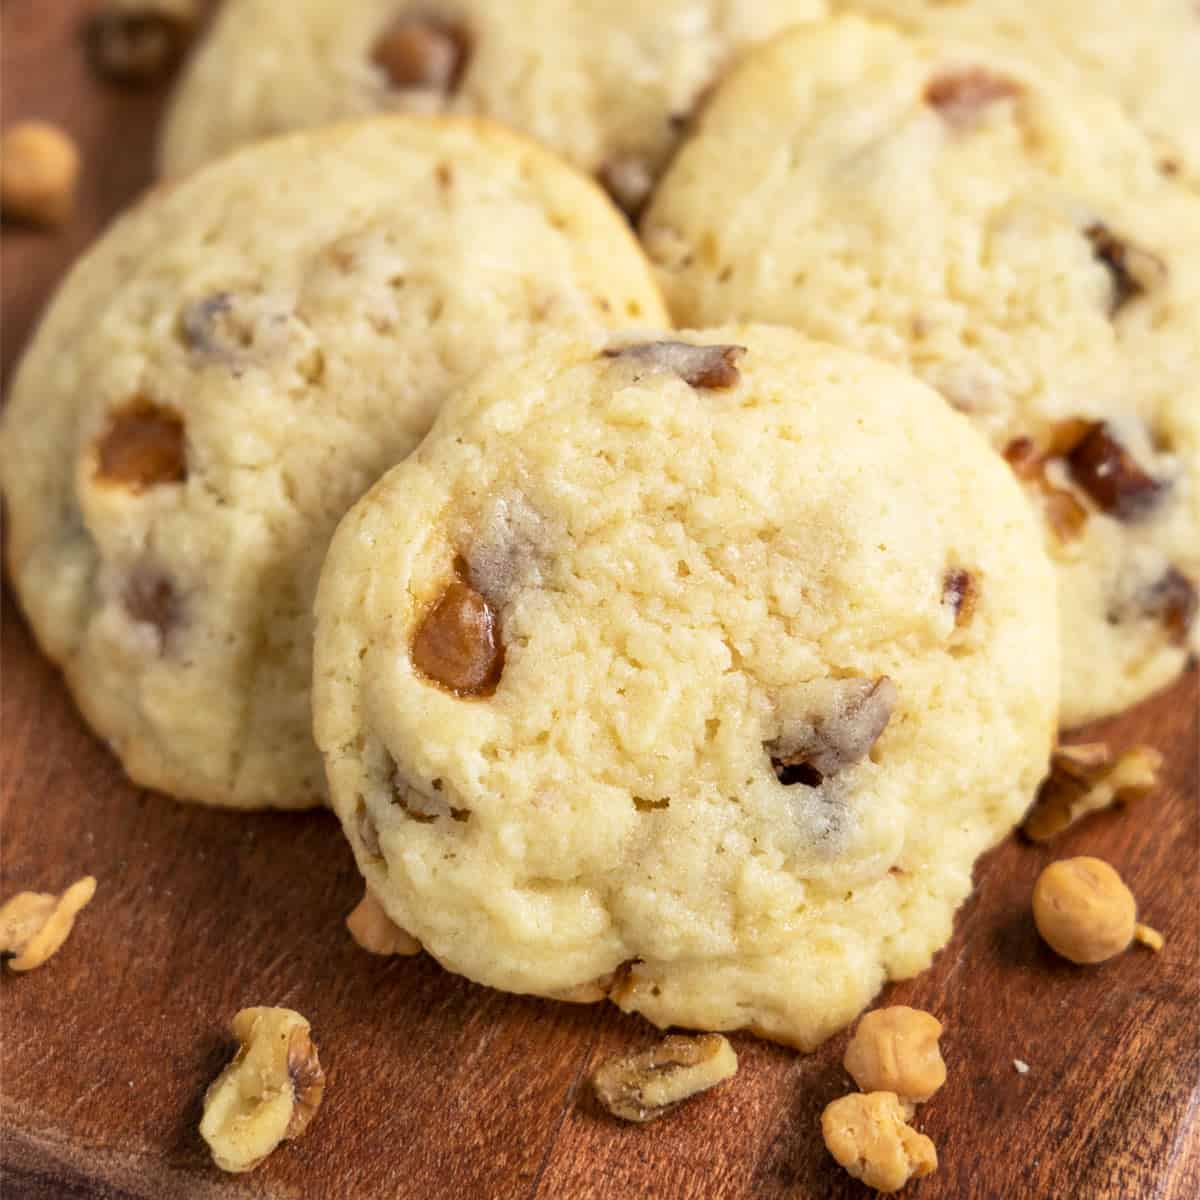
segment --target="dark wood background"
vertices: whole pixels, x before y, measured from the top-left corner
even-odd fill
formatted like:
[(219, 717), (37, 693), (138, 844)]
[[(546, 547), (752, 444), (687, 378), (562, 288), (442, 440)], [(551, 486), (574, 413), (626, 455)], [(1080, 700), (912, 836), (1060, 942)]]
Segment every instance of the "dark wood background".
[[(426, 1200), (433, 1198), (834, 1198), (865, 1195), (825, 1154), (817, 1124), (823, 1105), (851, 1088), (839, 1066), (845, 1034), (808, 1058), (739, 1035), (740, 1072), (732, 1082), (649, 1128), (623, 1126), (596, 1111), (584, 1081), (603, 1056), (654, 1041), (652, 1028), (611, 1008), (559, 1005), (492, 992), (442, 972), (429, 959), (378, 961), (355, 949), (341, 923), (361, 892), (351, 857), (328, 814), (236, 816), (190, 808), (129, 786), (109, 753), (86, 731), (6, 593), (3, 613), (0, 712), (2, 896), (21, 889), (58, 890), (85, 872), (98, 877), (98, 894), (65, 947), (44, 969), (0, 980), (0, 1189), (7, 1200), (248, 1197), (276, 1200)], [(1169, 754), (1163, 787), (1131, 812), (1098, 815), (1046, 848), (1010, 841), (979, 864), (976, 891), (932, 970), (882, 997), (933, 1010), (944, 1022), (949, 1081), (917, 1118), (939, 1147), (940, 1170), (910, 1190), (924, 1199), (1182, 1200), (1200, 1195), (1200, 944), (1197, 687), (1195, 671), (1168, 694), (1098, 731), (1122, 746), (1148, 740)], [(59, 235), (4, 229), (0, 242), (5, 380), (54, 284), (82, 247), (151, 179), (151, 146), (163, 93), (114, 91), (91, 79), (78, 48), (79, 0), (2, 0), (3, 121), (38, 115), (64, 123), (82, 144), (85, 166), (80, 216)], [(232, 1013), (245, 1004), (288, 1004), (310, 1017), (330, 1079), (324, 1106), (309, 1132), (249, 1176), (227, 1177), (212, 1168), (196, 1130), (203, 1090), (231, 1053), (224, 1029)], [(1093, 853), (1116, 864), (1168, 942), (1160, 957), (1138, 949), (1101, 968), (1076, 969), (1040, 945), (1028, 911), (1032, 880), (1051, 857)]]

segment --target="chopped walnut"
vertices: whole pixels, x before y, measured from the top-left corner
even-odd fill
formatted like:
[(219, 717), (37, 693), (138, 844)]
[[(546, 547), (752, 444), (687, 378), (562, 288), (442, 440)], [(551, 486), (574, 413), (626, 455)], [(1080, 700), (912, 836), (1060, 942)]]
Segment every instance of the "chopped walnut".
[(1136, 902), (1117, 872), (1105, 861), (1090, 857), (1078, 857), (1053, 863), (1042, 871), (1034, 887), (1032, 902), (1035, 924), (1044, 941), (1059, 955), (1077, 964), (1093, 964), (1105, 961), (1125, 951), (1134, 937), (1136, 918)]
[(951, 128), (957, 131), (966, 131), (978, 124), (985, 109), (996, 101), (1018, 98), (1023, 90), (1015, 81), (993, 74), (980, 66), (940, 76), (927, 84), (924, 96), (926, 102), (933, 107)]
[(778, 778), (785, 786), (797, 783), (813, 786), (862, 760), (868, 755), (889, 723), (898, 698), (896, 687), (887, 676), (872, 680), (861, 678), (832, 681), (832, 701), (829, 711), (812, 716), (809, 720), (795, 723), (767, 747)]
[(184, 341), (190, 350), (205, 357), (227, 357), (232, 349), (229, 325), (233, 307), (233, 296), (227, 292), (218, 292), (191, 303), (184, 308), (180, 320)]
[(179, 65), (196, 31), (199, 15), (196, 0), (104, 0), (92, 15), (85, 26), (84, 38), (88, 59), (96, 73), (103, 79), (127, 85), (149, 85), (161, 81)]
[(356, 813), (356, 825), (359, 836), (365, 850), (373, 858), (382, 858), (382, 853), (377, 826), (365, 805), (360, 803)]
[(1165, 263), (1157, 256), (1123, 241), (1102, 223), (1094, 223), (1084, 230), (1095, 256), (1107, 268), (1112, 280), (1112, 298), (1110, 304), (1110, 315), (1115, 315), (1128, 303), (1149, 291), (1162, 285), (1166, 278), (1167, 270)]
[(346, 918), (347, 928), (358, 945), (370, 953), (383, 956), (411, 956), (421, 953), (421, 944), (404, 930), (393, 922), (371, 891), (367, 889), (362, 900)]
[(154, 486), (184, 482), (187, 476), (184, 424), (178, 413), (140, 397), (113, 414), (108, 428), (96, 445), (96, 478), (98, 482), (123, 487), (136, 494)]
[(634, 155), (612, 158), (600, 168), (597, 174), (598, 180), (621, 210), (632, 220), (636, 220), (645, 206), (656, 181), (654, 172), (646, 158)]
[(737, 1058), (728, 1040), (721, 1035), (711, 1033), (698, 1036), (670, 1035), (655, 1047), (641, 1053), (606, 1061), (592, 1075), (592, 1083), (599, 1101), (614, 1115), (628, 1121), (646, 1123), (670, 1112), (685, 1100), (730, 1078), (737, 1071)]
[(1051, 483), (1045, 473), (1046, 462), (1053, 454), (1040, 452), (1031, 438), (1019, 437), (1009, 442), (1004, 451), (1004, 457), (1018, 478), (1035, 486), (1040, 494), (1048, 522), (1060, 542), (1068, 542), (1080, 536), (1087, 521), (1087, 510), (1070, 492)]
[(1124, 521), (1131, 521), (1143, 516), (1158, 504), (1166, 490), (1165, 485), (1146, 473), (1120, 441), (1106, 422), (1090, 424), (1084, 436), (1066, 453), (1066, 463), (1073, 480), (1103, 512)]
[(121, 598), (123, 606), (130, 619), (137, 623), (151, 626), (158, 632), (160, 647), (165, 647), (172, 630), (180, 623), (182, 616), (182, 605), (169, 579), (160, 573), (144, 567), (135, 570), (127, 579)]
[(1197, 615), (1198, 599), (1196, 585), (1172, 565), (1158, 580), (1140, 595), (1142, 611), (1147, 615), (1161, 620), (1171, 640), (1177, 644), (1184, 645)]
[(605, 349), (605, 357), (627, 360), (675, 374), (691, 387), (699, 389), (720, 390), (735, 387), (741, 375), (735, 363), (746, 353), (746, 348), (734, 345), (698, 345), (676, 341), (665, 340)]
[(943, 602), (953, 609), (955, 620), (955, 627), (960, 628), (968, 624), (975, 610), (979, 593), (979, 586), (975, 576), (962, 568), (955, 568), (946, 572), (943, 581)]
[(461, 577), (463, 566), (459, 563), (459, 577), (452, 580), (418, 626), (412, 645), (411, 656), (415, 667), (426, 677), (460, 696), (487, 696), (494, 692), (503, 671), (504, 654), (497, 613), (484, 597)]
[(71, 932), (77, 915), (93, 898), (96, 888), (95, 877), (86, 876), (74, 883), (60, 895), (26, 892), (15, 895), (0, 907), (0, 955), (6, 958), (9, 969), (20, 973), (39, 967), (58, 951)]
[(823, 1138), (830, 1153), (852, 1177), (881, 1192), (889, 1193), (899, 1190), (911, 1179), (928, 1175), (937, 1168), (936, 1150), (931, 1140), (907, 1125), (913, 1111), (892, 1092), (878, 1091), (869, 1094), (853, 1093), (832, 1102), (824, 1110), (821, 1120)]
[(1022, 825), (1022, 831), (1033, 841), (1043, 841), (1066, 829), (1087, 814), (1107, 808), (1118, 802), (1131, 803), (1144, 797), (1156, 786), (1163, 756), (1150, 746), (1140, 746), (1115, 757), (1106, 742), (1058, 747), (1051, 756), (1050, 771)]
[(255, 1168), (283, 1141), (301, 1136), (321, 1104), (326, 1082), (315, 1045), (311, 1042), (309, 1021), (290, 1009), (274, 1007), (254, 1007), (239, 1011), (230, 1026), (240, 1045), (237, 1055), (206, 1092), (200, 1132), (210, 1148), (215, 1163), (224, 1171), (239, 1173)]
[(1153, 928), (1143, 923), (1136, 923), (1134, 929), (1134, 940), (1157, 954), (1163, 949), (1165, 942), (1162, 934)]
[(372, 51), (372, 62), (384, 72), (390, 86), (398, 90), (419, 89), (449, 94), (458, 87), (470, 56), (471, 40), (465, 28), (430, 15), (411, 13), (396, 20), (376, 42)]
[(55, 125), (39, 121), (16, 122), (0, 135), (0, 213), (4, 218), (48, 228), (59, 226), (67, 222), (74, 212), (80, 165), (79, 152), (70, 137)]
[(843, 1061), (846, 1069), (862, 1092), (892, 1092), (908, 1104), (927, 1101), (946, 1081), (946, 1069), (937, 1043), (944, 1026), (929, 1013), (903, 1006), (873, 1010), (862, 1018), (847, 1047)]

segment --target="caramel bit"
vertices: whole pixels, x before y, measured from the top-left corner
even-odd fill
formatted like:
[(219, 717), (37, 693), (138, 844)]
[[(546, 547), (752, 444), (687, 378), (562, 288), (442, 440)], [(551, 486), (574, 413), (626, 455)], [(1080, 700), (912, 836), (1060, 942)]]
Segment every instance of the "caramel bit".
[(40, 121), (23, 121), (12, 124), (0, 137), (0, 211), (5, 221), (14, 220), (46, 228), (54, 228), (67, 222), (74, 212), (80, 169), (80, 153), (68, 134), (54, 125)]
[(458, 563), (458, 573), (423, 619), (415, 635), (411, 651), (413, 664), (426, 677), (460, 696), (488, 696), (494, 692), (503, 670), (504, 654), (497, 614), (487, 600), (464, 579), (463, 563)]
[(691, 387), (699, 389), (722, 390), (735, 386), (741, 377), (736, 362), (747, 352), (745, 347), (734, 345), (695, 345), (684, 342), (666, 340), (606, 349), (603, 353), (605, 357), (628, 360), (675, 374)]
[(1133, 940), (1136, 922), (1136, 901), (1118, 874), (1107, 862), (1091, 857), (1078, 857), (1052, 863), (1042, 871), (1035, 885), (1032, 900), (1034, 920), (1041, 938), (1059, 955), (1077, 964), (1086, 965), (1105, 961), (1125, 951)]
[(187, 476), (184, 424), (178, 414), (139, 397), (125, 408), (114, 414), (108, 429), (98, 443), (96, 477), (99, 482), (123, 486), (137, 494), (152, 486), (183, 482)]
[(943, 583), (943, 602), (953, 609), (955, 616), (955, 627), (963, 627), (969, 622), (973, 614), (978, 600), (979, 586), (974, 576), (969, 572), (959, 567), (946, 572)]
[(597, 178), (601, 185), (631, 221), (636, 221), (644, 208), (655, 183), (655, 176), (648, 162), (642, 157), (628, 155), (609, 160), (597, 171)]
[(993, 74), (980, 66), (962, 71), (943, 75), (929, 82), (925, 90), (924, 98), (954, 130), (967, 130), (977, 124), (983, 110), (994, 102), (1018, 97), (1022, 90), (1016, 82)]
[(372, 54), (372, 62), (382, 69), (392, 87), (400, 90), (419, 89), (451, 94), (459, 85), (470, 55), (472, 39), (463, 27), (430, 15), (408, 14), (395, 21), (375, 44)]
[(1196, 585), (1172, 565), (1142, 596), (1142, 606), (1147, 615), (1160, 619), (1173, 642), (1181, 645), (1186, 643), (1189, 633), (1197, 615), (1198, 599)]
[(1120, 444), (1107, 422), (1091, 423), (1086, 433), (1066, 455), (1066, 462), (1073, 480), (1102, 511), (1124, 521), (1132, 521), (1144, 516), (1158, 504), (1166, 489), (1165, 485), (1145, 472), (1128, 451)]
[(1044, 473), (1049, 455), (1041, 453), (1031, 438), (1020, 437), (1011, 441), (1004, 450), (1004, 456), (1017, 477), (1035, 487), (1040, 494), (1047, 520), (1059, 541), (1068, 542), (1081, 534), (1087, 521), (1087, 510), (1070, 492), (1051, 483)]
[(132, 621), (152, 626), (157, 630), (163, 643), (181, 619), (181, 605), (170, 580), (159, 572), (146, 568), (138, 568), (128, 578), (122, 597), (122, 603)]
[(877, 1091), (869, 1093), (852, 1093), (830, 1103), (822, 1113), (821, 1124), (823, 1139), (829, 1152), (852, 1177), (883, 1194), (897, 1191), (913, 1179), (930, 1174), (938, 1166), (935, 1146), (929, 1138), (913, 1129), (908, 1123), (914, 1110), (893, 1092)]
[(1114, 755), (1106, 743), (1088, 743), (1058, 748), (1051, 757), (1050, 771), (1022, 825), (1022, 832), (1033, 841), (1045, 841), (1073, 824), (1089, 813), (1105, 809), (1117, 803), (1129, 804), (1146, 796), (1157, 784), (1163, 756), (1150, 746), (1139, 746), (1118, 756)]
[(863, 1017), (848, 1044), (843, 1061), (844, 1068), (863, 1092), (887, 1091), (896, 1094), (901, 1101), (911, 1104), (924, 1103), (945, 1083), (947, 1072), (938, 1044), (944, 1026), (932, 1014), (905, 1006), (894, 1006), (872, 1011)]
[(1164, 282), (1167, 271), (1165, 263), (1157, 256), (1123, 241), (1103, 224), (1098, 222), (1087, 227), (1083, 232), (1091, 244), (1095, 256), (1109, 271), (1112, 284), (1112, 296), (1109, 309), (1110, 315), (1115, 315), (1127, 304)]
[(592, 1074), (592, 1083), (597, 1097), (608, 1111), (627, 1121), (645, 1123), (667, 1114), (688, 1098), (731, 1077), (737, 1071), (737, 1058), (728, 1040), (719, 1034), (709, 1033), (698, 1036), (670, 1035), (658, 1045), (642, 1053), (606, 1061)]
[(84, 43), (89, 62), (100, 78), (126, 85), (143, 86), (160, 82), (174, 70), (181, 61), (196, 30), (198, 19), (196, 0), (104, 0), (84, 27)]
[(411, 956), (421, 953), (422, 948), (419, 942), (391, 920), (372, 892), (367, 889), (362, 900), (346, 918), (346, 927), (357, 944), (369, 953), (381, 956)]
[(857, 763), (868, 755), (888, 724), (897, 701), (897, 688), (887, 676), (871, 680), (863, 678), (837, 681), (833, 707), (828, 713), (819, 714), (803, 725), (782, 735), (767, 747), (777, 777), (786, 787), (795, 784), (818, 787), (824, 780)]

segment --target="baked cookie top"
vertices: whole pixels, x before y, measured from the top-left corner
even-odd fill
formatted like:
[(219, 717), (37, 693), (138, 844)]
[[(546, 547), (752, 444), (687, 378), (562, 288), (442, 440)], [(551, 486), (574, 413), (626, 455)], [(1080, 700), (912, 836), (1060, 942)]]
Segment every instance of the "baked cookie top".
[(890, 366), (771, 327), (728, 327), (665, 342), (645, 335), (544, 351), (484, 374), (446, 406), (429, 439), (350, 510), (324, 565), (317, 607), (313, 718), (335, 805), (369, 888), (392, 916), (448, 968), (502, 989), (578, 999), (610, 998), (662, 1025), (751, 1029), (809, 1047), (852, 1018), (887, 978), (917, 973), (949, 936), (955, 907), (969, 892), (973, 860), (1019, 819), (1044, 771), (1056, 721), (1058, 664), (1053, 575), (1031, 511), (1003, 461), (926, 386)]
[(182, 173), (241, 143), (277, 132), (389, 109), (429, 112), (451, 111), (491, 117), (536, 137), (603, 181), (629, 212), (638, 209), (703, 92), (739, 50), (795, 22), (824, 14), (826, 0), (757, 0), (752, 5), (713, 0), (323, 0), (226, 0), (207, 40), (192, 63), (170, 108), (160, 164), (167, 175)]
[(63, 284), (18, 372), (0, 432), (0, 474), (8, 506), (10, 567), (18, 595), (45, 651), (63, 667), (83, 712), (138, 782), (195, 800), (224, 805), (298, 807), (321, 802), (324, 786), (310, 720), (311, 608), (320, 561), (337, 520), (359, 495), (423, 436), (444, 396), (481, 365), (561, 328), (584, 334), (664, 317), (647, 265), (624, 221), (596, 186), (539, 147), (486, 122), (392, 116), (258, 145), (151, 197), (117, 223)]
[(1114, 95), (1130, 117), (1144, 129), (1155, 145), (1161, 170), (1200, 188), (1200, 8), (1193, 0), (1143, 0), (1135, 5), (1126, 0), (1044, 0), (1016, 4), (1005, 0), (832, 0), (831, 8), (886, 19), (910, 31), (988, 41), (1034, 63), (1040, 71), (1071, 78), (1089, 89)]
[(1063, 718), (1069, 725), (1122, 709), (1173, 679), (1200, 642), (1194, 611), (1200, 564), (1200, 197), (1162, 176), (1150, 140), (1107, 98), (1048, 81), (1035, 68), (987, 47), (908, 35), (849, 17), (783, 35), (749, 57), (719, 90), (663, 180), (641, 228), (677, 321), (698, 326), (733, 319), (770, 320), (907, 365), (974, 420), (1026, 481), (1058, 565), (1063, 627)]

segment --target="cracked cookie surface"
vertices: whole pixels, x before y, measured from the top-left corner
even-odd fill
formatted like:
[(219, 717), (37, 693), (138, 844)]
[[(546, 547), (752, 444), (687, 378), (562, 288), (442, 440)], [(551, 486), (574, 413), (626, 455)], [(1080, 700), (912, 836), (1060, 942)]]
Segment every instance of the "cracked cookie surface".
[[(313, 710), (334, 804), (371, 891), (391, 917), (448, 968), (500, 989), (585, 1001), (606, 997), (657, 1022), (711, 1030), (743, 1028), (809, 1047), (852, 1018), (886, 979), (919, 972), (948, 937), (975, 858), (1020, 819), (1044, 771), (1056, 719), (1058, 670), (1053, 575), (1030, 510), (1004, 462), (926, 386), (891, 367), (778, 329), (748, 326), (548, 349), (482, 375), (445, 407), (429, 439), (350, 510), (331, 545), (318, 596)], [(947, 579), (971, 578), (969, 611)]]
[(967, 415), (1009, 460), (1042, 517), (1047, 545), (1057, 564), (1062, 615), (1064, 724), (1074, 724), (1120, 710), (1170, 682), (1200, 645), (1195, 614), (1200, 548), (1200, 197), (1160, 173), (1152, 141), (1106, 97), (1055, 81), (992, 46), (913, 36), (849, 17), (789, 32), (749, 56), (716, 93), (662, 181), (641, 229), (676, 320), (698, 326), (730, 320), (768, 320), (908, 366)]
[(42, 647), (62, 667), (84, 713), (138, 783), (199, 801), (238, 807), (301, 807), (322, 802), (325, 783), (310, 731), (311, 608), (320, 562), (336, 522), (354, 500), (423, 436), (444, 396), (482, 364), (557, 330), (585, 333), (664, 318), (649, 271), (625, 224), (596, 186), (533, 144), (485, 122), (398, 116), (309, 133), (249, 149), (149, 198), (121, 220), (74, 270), (56, 297), (16, 378), (0, 435), (0, 468), (8, 509), (10, 574)]

